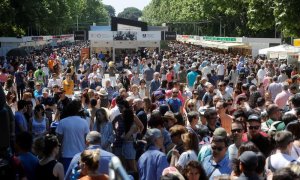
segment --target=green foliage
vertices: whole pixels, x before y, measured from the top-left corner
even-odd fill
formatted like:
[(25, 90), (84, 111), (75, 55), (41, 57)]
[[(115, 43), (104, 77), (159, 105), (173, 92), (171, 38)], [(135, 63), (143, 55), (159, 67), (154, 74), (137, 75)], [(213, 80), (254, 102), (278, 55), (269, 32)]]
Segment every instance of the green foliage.
[(118, 17), (128, 19), (134, 20), (138, 20), (138, 18), (142, 16), (142, 11), (134, 7), (130, 7), (126, 8), (121, 12), (118, 15)]
[(149, 5), (144, 8), (143, 13), (142, 20), (147, 22), (152, 25), (161, 25), (161, 23), (167, 23), (171, 29), (181, 33), (192, 32), (192, 34), (213, 35), (218, 36), (220, 33), (220, 23), (222, 35), (224, 36), (224, 29), (226, 36), (248, 36), (269, 37), (273, 37), (275, 24), (276, 24), (276, 31), (282, 31), (285, 36), (300, 36), (300, 18), (299, 14), (300, 10), (300, 0), (184, 0), (180, 1), (176, 0), (152, 0)]
[(104, 5), (104, 7), (108, 13), (109, 16), (115, 17), (115, 8), (110, 5)]
[(105, 24), (108, 24), (108, 14), (101, 0), (17, 0), (0, 0), (0, 35), (3, 36), (32, 35), (50, 35), (68, 33), (72, 33), (76, 26), (77, 20), (86, 27), (95, 23), (105, 22)]

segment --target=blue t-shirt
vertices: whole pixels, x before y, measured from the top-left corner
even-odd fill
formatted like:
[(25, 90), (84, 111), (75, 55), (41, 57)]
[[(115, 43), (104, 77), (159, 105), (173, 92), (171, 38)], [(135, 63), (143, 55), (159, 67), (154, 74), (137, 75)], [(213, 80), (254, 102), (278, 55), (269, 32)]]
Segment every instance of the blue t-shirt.
[(175, 113), (181, 112), (180, 111), (180, 107), (182, 106), (182, 101), (181, 103), (180, 99), (176, 98), (176, 99), (171, 98), (167, 100), (167, 104), (168, 103), (170, 107), (172, 112)]
[(36, 168), (39, 162), (38, 158), (31, 153), (29, 152), (25, 153), (20, 153), (20, 155), (18, 157), (21, 162), (22, 165), (25, 171), (27, 179), (30, 180), (35, 180), (35, 174)]
[(189, 87), (193, 87), (195, 81), (198, 75), (198, 73), (194, 71), (192, 71), (187, 74), (188, 84)]
[(23, 113), (17, 111), (16, 113), (15, 111), (15, 124), (16, 122), (15, 129), (15, 133), (17, 134), (21, 132), (21, 129), (18, 127), (22, 127), (24, 131), (27, 131), (28, 129), (27, 122)]

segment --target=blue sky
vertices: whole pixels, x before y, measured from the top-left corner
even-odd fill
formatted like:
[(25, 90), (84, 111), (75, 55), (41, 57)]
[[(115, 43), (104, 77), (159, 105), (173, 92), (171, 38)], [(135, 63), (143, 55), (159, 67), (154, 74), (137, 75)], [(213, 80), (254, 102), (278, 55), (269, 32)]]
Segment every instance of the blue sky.
[(103, 3), (107, 5), (110, 5), (114, 7), (116, 11), (116, 16), (121, 12), (125, 9), (123, 8), (131, 7), (135, 7), (141, 10), (144, 10), (142, 9), (152, 1), (150, 0), (102, 0)]

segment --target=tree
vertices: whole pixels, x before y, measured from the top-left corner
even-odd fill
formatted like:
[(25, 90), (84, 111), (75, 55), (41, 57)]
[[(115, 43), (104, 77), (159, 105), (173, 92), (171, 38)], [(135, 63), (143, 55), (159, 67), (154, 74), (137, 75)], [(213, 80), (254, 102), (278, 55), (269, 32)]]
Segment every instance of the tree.
[(142, 16), (142, 11), (134, 7), (130, 7), (126, 8), (121, 12), (118, 15), (118, 17), (127, 19), (136, 20)]
[(104, 5), (104, 7), (108, 13), (109, 16), (114, 17), (115, 17), (115, 10), (113, 6), (109, 5)]

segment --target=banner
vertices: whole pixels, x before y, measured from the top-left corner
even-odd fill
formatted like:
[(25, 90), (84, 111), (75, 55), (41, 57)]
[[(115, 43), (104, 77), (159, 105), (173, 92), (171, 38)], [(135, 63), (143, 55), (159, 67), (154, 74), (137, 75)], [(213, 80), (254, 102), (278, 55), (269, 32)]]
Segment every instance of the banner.
[(91, 41), (91, 47), (113, 47), (113, 41)]
[(161, 34), (162, 34), (161, 39), (164, 40), (176, 40), (176, 36), (177, 36), (176, 32), (170, 32), (162, 31)]
[(294, 46), (299, 47), (300, 47), (300, 39), (294, 39)]
[(113, 34), (113, 40), (120, 41), (132, 41), (137, 40), (137, 32), (135, 31), (114, 31)]
[(82, 48), (81, 51), (81, 60), (89, 59), (90, 51), (90, 49), (88, 48)]
[(273, 59), (278, 58), (279, 55), (278, 52), (270, 52), (269, 57), (270, 55), (270, 59)]
[(140, 41), (157, 41), (161, 40), (161, 32), (159, 31), (140, 31), (142, 32), (138, 32), (137, 36), (137, 40)]
[(112, 41), (113, 39), (113, 32), (111, 31), (89, 31), (89, 40), (94, 41)]
[(86, 41), (86, 31), (75, 31), (74, 34), (74, 40)]

